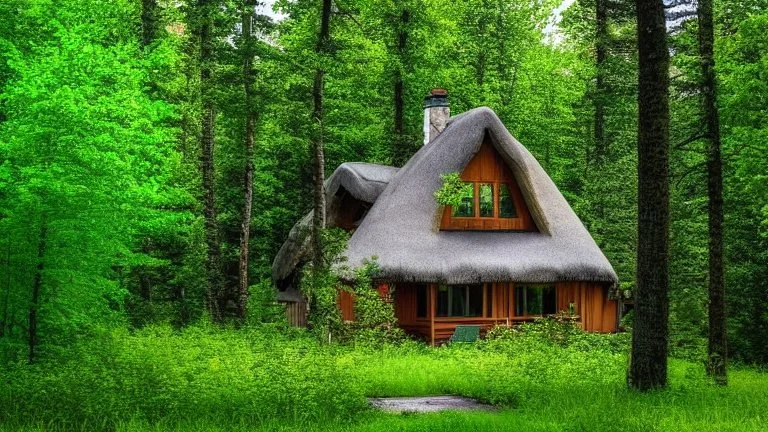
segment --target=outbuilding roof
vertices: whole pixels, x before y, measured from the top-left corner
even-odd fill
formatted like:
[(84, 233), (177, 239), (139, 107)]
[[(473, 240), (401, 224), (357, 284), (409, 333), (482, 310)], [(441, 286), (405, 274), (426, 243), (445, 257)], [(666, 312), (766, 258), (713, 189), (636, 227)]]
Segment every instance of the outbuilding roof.
[[(339, 191), (343, 189), (356, 199), (372, 205), (386, 187), (389, 181), (398, 170), (398, 168), (382, 165), (352, 162), (342, 164), (325, 180), (326, 212), (328, 213), (339, 208), (335, 204)], [(281, 281), (289, 277), (299, 264), (307, 259), (309, 251), (308, 236), (313, 217), (313, 211), (312, 210), (293, 226), (286, 240), (279, 250), (273, 263), (272, 272), (274, 281)], [(330, 216), (328, 220), (334, 220)]]

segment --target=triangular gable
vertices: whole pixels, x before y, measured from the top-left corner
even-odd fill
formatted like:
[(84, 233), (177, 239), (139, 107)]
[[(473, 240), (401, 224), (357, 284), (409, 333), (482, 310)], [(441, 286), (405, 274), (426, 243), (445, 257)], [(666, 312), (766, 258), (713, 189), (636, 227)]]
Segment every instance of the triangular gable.
[[(458, 216), (451, 206), (446, 206), (442, 213), (440, 229), (446, 231), (474, 230), (479, 231), (538, 231), (516, 179), (505, 161), (494, 147), (487, 133), (478, 151), (461, 172), (461, 180), (472, 184), (474, 191), (474, 207), (472, 216)], [(491, 198), (492, 205), (485, 214), (480, 210), (481, 194), (483, 188)], [(505, 215), (501, 208), (501, 200), (505, 199), (506, 192), (510, 195), (513, 203), (513, 213)]]

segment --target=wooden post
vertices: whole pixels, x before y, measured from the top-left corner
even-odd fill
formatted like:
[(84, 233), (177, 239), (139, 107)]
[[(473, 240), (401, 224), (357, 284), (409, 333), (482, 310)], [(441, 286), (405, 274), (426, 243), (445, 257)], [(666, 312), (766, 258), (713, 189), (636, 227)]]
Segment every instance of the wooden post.
[(482, 287), (482, 305), (483, 310), (482, 315), (484, 318), (488, 318), (487, 298), (489, 287), (490, 289), (489, 284), (483, 284)]
[(430, 284), (430, 331), (431, 333), (430, 344), (433, 345), (435, 344), (435, 325), (436, 303), (436, 284)]

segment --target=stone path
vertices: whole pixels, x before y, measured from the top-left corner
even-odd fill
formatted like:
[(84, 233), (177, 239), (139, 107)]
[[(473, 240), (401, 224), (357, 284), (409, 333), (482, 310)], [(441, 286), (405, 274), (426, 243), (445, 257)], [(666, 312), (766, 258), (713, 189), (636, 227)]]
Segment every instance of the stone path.
[(395, 412), (416, 412), (420, 413), (433, 412), (448, 410), (493, 410), (492, 406), (478, 402), (472, 399), (458, 396), (431, 396), (427, 397), (384, 398), (374, 398), (368, 399), (372, 406), (386, 411)]

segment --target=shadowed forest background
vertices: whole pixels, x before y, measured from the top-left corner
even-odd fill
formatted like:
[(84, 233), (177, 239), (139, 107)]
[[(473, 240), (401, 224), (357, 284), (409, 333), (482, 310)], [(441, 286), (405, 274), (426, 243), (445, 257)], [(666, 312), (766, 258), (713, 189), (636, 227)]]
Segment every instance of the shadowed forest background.
[[(161, 335), (188, 327), (190, 333), (214, 339), (199, 352), (213, 352), (218, 336), (197, 326), (212, 319), (206, 306), (211, 284), (216, 284), (218, 321), (243, 327), (276, 326), (287, 334), (274, 303), (270, 264), (293, 224), (313, 207), (312, 142), (320, 137), (325, 147), (325, 175), (347, 160), (400, 166), (422, 145), (423, 97), (435, 86), (448, 89), (453, 115), (483, 105), (493, 108), (510, 131), (540, 161), (620, 275), (619, 297), (632, 299), (637, 239), (637, 53), (634, 2), (599, 0), (604, 14), (596, 19), (596, 0), (579, 0), (556, 16), (554, 1), (345, 0), (332, 3), (327, 42), (318, 45), (319, 1), (277, 1), (282, 21), (254, 12), (255, 2), (220, 0), (174, 2), (161, 0), (3, 0), (0, 4), (0, 363), (19, 365), (33, 356), (43, 362), (76, 357), (88, 360), (86, 342), (108, 333)], [(715, 54), (722, 139), (725, 257), (730, 357), (742, 364), (768, 365), (768, 23), (768, 4), (763, 0), (722, 0), (715, 3)], [(667, 2), (670, 52), (670, 355), (698, 363), (707, 357), (707, 159), (702, 118), (695, 4), (674, 0)], [(247, 320), (239, 315), (243, 211), (248, 172), (252, 172), (252, 205), (247, 242)], [(322, 129), (313, 117), (313, 86), (317, 69), (324, 72)], [(322, 370), (321, 363), (301, 359), (305, 376)], [(152, 347), (141, 345), (149, 357), (167, 348)], [(248, 119), (252, 125), (253, 147), (248, 149)], [(338, 377), (322, 376), (329, 384)]]

